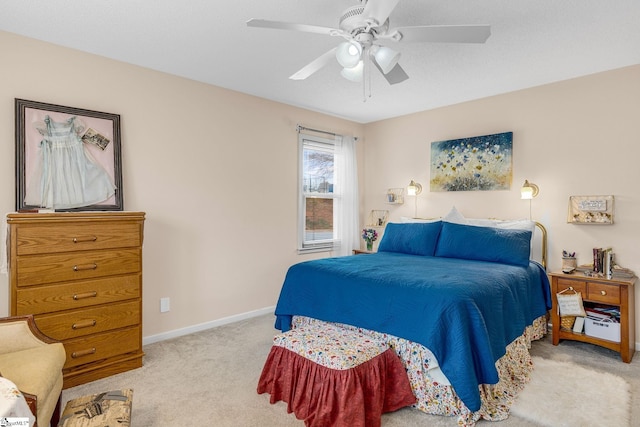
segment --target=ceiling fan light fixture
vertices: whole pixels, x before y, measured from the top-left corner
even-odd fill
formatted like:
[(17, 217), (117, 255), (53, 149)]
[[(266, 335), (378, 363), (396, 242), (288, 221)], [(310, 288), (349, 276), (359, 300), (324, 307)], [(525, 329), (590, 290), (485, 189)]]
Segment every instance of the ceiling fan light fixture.
[(371, 49), (371, 52), (376, 62), (379, 66), (381, 70), (385, 75), (389, 73), (397, 64), (401, 55), (400, 53), (390, 48), (383, 46), (374, 45)]
[(362, 51), (362, 47), (359, 43), (355, 42), (351, 42), (347, 41), (342, 43), (337, 47), (336, 54), (337, 61), (345, 68), (352, 68), (358, 65), (361, 58)]
[(364, 64), (361, 59), (356, 66), (348, 68), (342, 68), (341, 75), (345, 78), (349, 80), (357, 83), (362, 82), (364, 73)]
[(372, 71), (375, 67), (389, 85), (396, 85), (410, 78), (398, 62), (401, 55), (397, 50), (384, 46), (389, 42), (411, 43), (416, 42), (441, 43), (484, 43), (491, 34), (491, 27), (487, 25), (427, 25), (392, 28), (388, 19), (400, 0), (358, 0), (359, 5), (348, 8), (339, 19), (338, 28), (260, 19), (251, 19), (246, 22), (247, 26), (318, 34), (342, 38), (341, 43), (318, 57), (289, 77), (293, 80), (304, 80), (324, 67), (333, 64), (334, 56), (343, 69), (341, 75), (347, 79), (363, 83), (363, 101), (371, 97)]

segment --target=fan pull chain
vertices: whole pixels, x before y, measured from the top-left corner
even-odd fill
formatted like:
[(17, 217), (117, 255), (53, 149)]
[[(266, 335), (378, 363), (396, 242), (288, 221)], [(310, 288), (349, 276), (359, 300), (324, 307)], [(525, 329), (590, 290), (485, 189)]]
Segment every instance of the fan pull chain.
[(362, 89), (363, 103), (365, 103), (367, 99), (366, 98), (367, 72), (368, 70), (368, 50), (369, 49), (365, 48), (362, 57), (363, 64)]
[(369, 56), (366, 58), (368, 58), (367, 61), (369, 65), (368, 80), (369, 94), (369, 98), (373, 97), (372, 96), (372, 78), (371, 76), (372, 74), (370, 70), (371, 70), (371, 60)]
[[(365, 47), (362, 57), (363, 65), (363, 74), (362, 78), (363, 84), (363, 103), (367, 102), (367, 98), (371, 98), (372, 96), (371, 85), (372, 87), (371, 79), (371, 75), (370, 68), (371, 64), (370, 53), (370, 47)], [(368, 97), (367, 94), (367, 85), (368, 87)]]

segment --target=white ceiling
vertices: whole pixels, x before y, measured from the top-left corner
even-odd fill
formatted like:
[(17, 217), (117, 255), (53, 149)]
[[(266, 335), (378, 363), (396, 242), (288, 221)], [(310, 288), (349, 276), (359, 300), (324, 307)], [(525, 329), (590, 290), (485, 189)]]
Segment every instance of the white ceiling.
[(336, 61), (305, 80), (293, 81), (287, 77), (343, 40), (318, 34), (246, 27), (245, 21), (255, 18), (337, 27), (339, 17), (346, 8), (359, 4), (357, 0), (0, 0), (0, 29), (222, 87), (364, 123), (439, 107), (557, 81), (640, 63), (640, 0), (401, 0), (390, 16), (391, 27), (422, 25), (490, 24), (493, 33), (485, 44), (399, 44), (402, 56), (399, 62), (411, 79), (391, 87), (377, 72), (372, 76), (372, 97), (363, 102), (363, 86), (343, 79)]

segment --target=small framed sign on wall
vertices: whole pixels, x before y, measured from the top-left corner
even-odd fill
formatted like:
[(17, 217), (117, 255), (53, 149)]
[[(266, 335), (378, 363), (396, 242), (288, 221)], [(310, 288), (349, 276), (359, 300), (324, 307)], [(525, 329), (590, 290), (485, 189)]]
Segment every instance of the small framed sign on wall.
[(614, 195), (606, 196), (570, 196), (567, 222), (578, 224), (613, 224), (614, 220)]

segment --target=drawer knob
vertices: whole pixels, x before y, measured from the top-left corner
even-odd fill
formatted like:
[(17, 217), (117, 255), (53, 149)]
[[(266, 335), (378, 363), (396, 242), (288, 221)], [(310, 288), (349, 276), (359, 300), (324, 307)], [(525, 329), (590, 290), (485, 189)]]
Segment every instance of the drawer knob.
[(601, 289), (601, 294), (602, 296), (606, 296), (606, 291), (602, 290)]
[(71, 355), (72, 358), (77, 358), (89, 355), (94, 354), (96, 353), (96, 349), (94, 346), (94, 348), (73, 352)]
[(93, 270), (97, 269), (97, 264), (93, 263), (94, 264), (80, 265), (74, 265), (73, 268), (74, 271)]
[(88, 236), (86, 237), (75, 237), (72, 239), (73, 243), (92, 242), (98, 241), (96, 236)]
[(80, 322), (78, 323), (74, 323), (71, 328), (75, 330), (83, 328), (92, 327), (96, 325), (96, 320), (90, 320), (88, 321)]
[(96, 297), (97, 295), (97, 291), (91, 291), (89, 292), (88, 292), (80, 294), (74, 294), (73, 297), (74, 300), (78, 300), (83, 299)]

